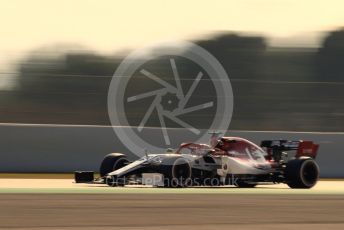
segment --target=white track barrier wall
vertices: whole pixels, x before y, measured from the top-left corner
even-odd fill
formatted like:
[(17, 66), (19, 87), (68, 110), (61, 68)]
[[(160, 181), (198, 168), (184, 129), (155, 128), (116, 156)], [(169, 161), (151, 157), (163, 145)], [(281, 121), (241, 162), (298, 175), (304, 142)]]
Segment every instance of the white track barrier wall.
[[(100, 126), (81, 126), (59, 125), (36, 125), (14, 124), (0, 124), (0, 172), (71, 172), (77, 170), (91, 170), (98, 171), (99, 166), (103, 157), (110, 152), (119, 152), (128, 153), (128, 151), (118, 139), (114, 133), (112, 127)], [(231, 131), (226, 134), (228, 136), (238, 136), (249, 139), (258, 144), (265, 139), (273, 139), (312, 140), (320, 144), (320, 148), (317, 159), (321, 172), (321, 177), (327, 177), (344, 178), (344, 155), (342, 146), (344, 143), (344, 133), (319, 133), (285, 132), (245, 131)], [(161, 135), (161, 130), (153, 128), (149, 130), (152, 138)], [(181, 139), (188, 140), (185, 131), (181, 129), (172, 129), (171, 132), (180, 132)]]

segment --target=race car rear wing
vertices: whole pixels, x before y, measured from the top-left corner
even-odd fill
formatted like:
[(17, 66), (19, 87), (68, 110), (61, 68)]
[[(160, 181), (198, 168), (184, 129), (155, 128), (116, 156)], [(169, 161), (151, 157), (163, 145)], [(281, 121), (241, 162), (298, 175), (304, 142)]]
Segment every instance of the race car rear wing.
[(304, 156), (310, 157), (315, 159), (319, 148), (319, 145), (314, 143), (313, 141), (307, 141), (301, 140), (297, 141), (283, 140), (266, 140), (262, 141), (260, 146), (266, 148), (269, 155), (279, 158), (280, 153), (284, 152), (285, 151), (296, 150), (296, 154), (295, 157), (298, 158)]

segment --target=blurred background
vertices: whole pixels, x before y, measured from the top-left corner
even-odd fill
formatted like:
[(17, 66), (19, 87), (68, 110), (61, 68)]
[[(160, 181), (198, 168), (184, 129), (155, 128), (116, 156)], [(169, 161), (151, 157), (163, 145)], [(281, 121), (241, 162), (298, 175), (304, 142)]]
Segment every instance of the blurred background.
[[(344, 2), (339, 0), (321, 1), (274, 0), (184, 1), (98, 1), (76, 0), (72, 1), (14, 0), (0, 0), (0, 123), (70, 124), (110, 125), (107, 110), (107, 94), (112, 75), (125, 56), (132, 50), (160, 42), (186, 40), (193, 42), (204, 48), (217, 58), (227, 71), (232, 84), (234, 96), (234, 111), (230, 130), (275, 130), (298, 131), (322, 131), (331, 132), (344, 131), (344, 24)], [(192, 114), (200, 129), (213, 114)], [(128, 114), (134, 119), (144, 115), (146, 108), (140, 106)], [(165, 69), (157, 63), (151, 65), (150, 72), (167, 73), (170, 69)], [(150, 125), (159, 127), (160, 123), (154, 121)], [(179, 127), (171, 122), (170, 127)], [(188, 68), (187, 62), (183, 67)]]

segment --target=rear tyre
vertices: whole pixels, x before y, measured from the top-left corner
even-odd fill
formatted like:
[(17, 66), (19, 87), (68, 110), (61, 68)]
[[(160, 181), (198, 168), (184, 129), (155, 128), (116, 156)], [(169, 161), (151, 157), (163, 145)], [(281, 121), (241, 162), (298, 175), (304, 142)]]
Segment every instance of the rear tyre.
[(190, 165), (188, 161), (184, 158), (178, 156), (176, 157), (169, 157), (164, 159), (161, 164), (159, 170), (164, 176), (164, 186), (167, 187), (188, 187), (191, 183), (192, 170)]
[(317, 183), (319, 176), (319, 168), (317, 164), (313, 159), (309, 158), (297, 158), (299, 159), (294, 159), (289, 161), (286, 166), (285, 172), (286, 182), (290, 188), (311, 188)]
[(109, 173), (123, 167), (129, 163), (129, 162), (124, 154), (118, 153), (112, 153), (107, 155), (106, 155), (103, 160), (100, 167), (100, 176), (103, 177), (107, 175)]

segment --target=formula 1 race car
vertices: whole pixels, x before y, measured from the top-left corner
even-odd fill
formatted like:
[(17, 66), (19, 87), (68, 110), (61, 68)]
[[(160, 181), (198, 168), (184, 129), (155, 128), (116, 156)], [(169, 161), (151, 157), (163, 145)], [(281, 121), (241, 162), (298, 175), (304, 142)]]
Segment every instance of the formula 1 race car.
[(112, 153), (107, 155), (103, 160), (100, 167), (100, 174), (103, 182), (111, 186), (122, 186), (128, 184), (147, 184), (156, 186), (173, 187), (201, 186), (204, 185), (212, 186), (229, 185), (234, 185), (238, 187), (254, 187), (258, 184), (275, 183), (285, 183), (292, 188), (311, 188), (316, 184), (319, 176), (319, 168), (315, 160), (319, 146), (311, 141), (267, 140), (262, 141), (260, 147), (253, 143), (245, 139), (237, 137), (226, 137), (218, 138), (214, 134), (211, 140), (211, 144), (187, 143), (182, 143), (177, 150), (168, 150), (162, 154), (149, 154), (133, 162), (129, 162), (125, 154), (117, 153)]

